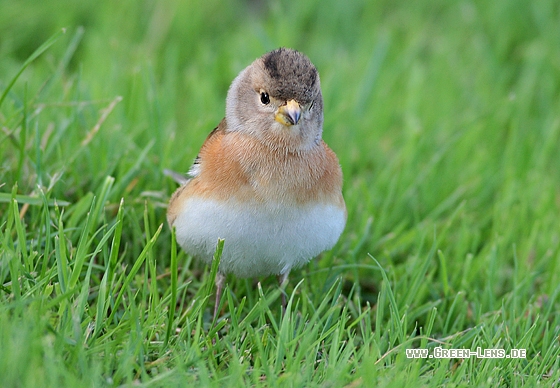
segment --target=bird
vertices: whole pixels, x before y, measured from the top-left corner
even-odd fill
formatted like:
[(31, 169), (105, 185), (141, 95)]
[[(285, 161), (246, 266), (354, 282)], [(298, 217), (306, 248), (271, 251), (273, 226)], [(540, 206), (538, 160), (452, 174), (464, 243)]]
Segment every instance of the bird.
[[(181, 185), (171, 196), (167, 212), (168, 223), (175, 231), (176, 240), (185, 252), (198, 260), (211, 264), (218, 240), (223, 238), (224, 244), (215, 283), (216, 288), (214, 314), (216, 319), (223, 289), (228, 273), (240, 278), (252, 278), (276, 275), (281, 286), (287, 284), (290, 271), (304, 265), (322, 252), (330, 249), (336, 244), (344, 229), (348, 216), (342, 192), (342, 171), (337, 156), (322, 139), (323, 125), (323, 101), (318, 71), (306, 55), (297, 50), (281, 47), (262, 55), (239, 73), (227, 91), (225, 117), (207, 137)], [(282, 293), (282, 312), (286, 311), (286, 298)]]

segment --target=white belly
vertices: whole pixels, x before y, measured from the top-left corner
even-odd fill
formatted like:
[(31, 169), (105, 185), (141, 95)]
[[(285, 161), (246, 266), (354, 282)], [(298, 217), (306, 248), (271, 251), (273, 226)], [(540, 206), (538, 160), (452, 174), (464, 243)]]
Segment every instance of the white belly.
[(195, 257), (210, 263), (215, 250), (218, 238), (225, 239), (220, 265), (221, 273), (232, 273), (240, 277), (252, 277), (286, 273), (292, 268), (299, 267), (323, 251), (331, 248), (337, 241), (344, 228), (345, 222), (345, 215), (343, 210), (333, 205), (322, 204), (299, 206), (274, 205), (258, 203), (221, 202), (198, 198), (191, 198), (185, 202), (173, 225), (176, 229), (177, 240), (184, 250)]

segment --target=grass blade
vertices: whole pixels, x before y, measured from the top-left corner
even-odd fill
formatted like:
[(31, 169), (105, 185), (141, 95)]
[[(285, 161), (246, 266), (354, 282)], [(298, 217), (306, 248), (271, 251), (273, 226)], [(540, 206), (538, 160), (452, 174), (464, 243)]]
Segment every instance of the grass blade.
[(17, 80), (26, 68), (38, 57), (43, 53), (59, 39), (66, 31), (65, 29), (61, 29), (56, 33), (54, 34), (38, 48), (34, 51), (31, 55), (24, 63), (16, 75), (12, 79), (0, 97), (0, 107), (1, 107), (7, 95)]
[(174, 319), (176, 307), (177, 299), (177, 287), (178, 275), (177, 252), (177, 248), (176, 239), (175, 228), (172, 228), (171, 243), (171, 257), (170, 261), (171, 283), (170, 287), (171, 289), (171, 295), (169, 305), (167, 328), (166, 335), (164, 343), (163, 348), (166, 348), (169, 342), (174, 326)]

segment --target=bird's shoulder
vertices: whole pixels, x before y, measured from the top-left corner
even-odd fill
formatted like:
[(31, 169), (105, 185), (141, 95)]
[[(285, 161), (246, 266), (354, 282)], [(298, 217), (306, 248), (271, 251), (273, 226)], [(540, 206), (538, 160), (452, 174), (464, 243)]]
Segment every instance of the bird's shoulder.
[(216, 127), (209, 133), (204, 142), (199, 152), (189, 170), (188, 175), (190, 179), (194, 178), (200, 175), (202, 165), (204, 156), (206, 155), (208, 150), (212, 149), (216, 144), (220, 143), (221, 139), (225, 134), (227, 125), (226, 124), (225, 117), (217, 127)]

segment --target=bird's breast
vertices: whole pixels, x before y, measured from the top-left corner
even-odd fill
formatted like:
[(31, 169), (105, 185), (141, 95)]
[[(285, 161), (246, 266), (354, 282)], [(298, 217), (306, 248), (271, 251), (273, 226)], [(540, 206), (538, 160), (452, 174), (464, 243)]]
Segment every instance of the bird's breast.
[(238, 198), (257, 199), (268, 201), (303, 203), (317, 201), (329, 201), (341, 195), (342, 173), (335, 154), (322, 141), (313, 149), (300, 153), (289, 153), (281, 148), (270, 148), (252, 138), (244, 136), (223, 136), (222, 141), (207, 149), (207, 157), (203, 165), (201, 174), (205, 174), (204, 181), (215, 196), (225, 192), (228, 198), (233, 192)]

